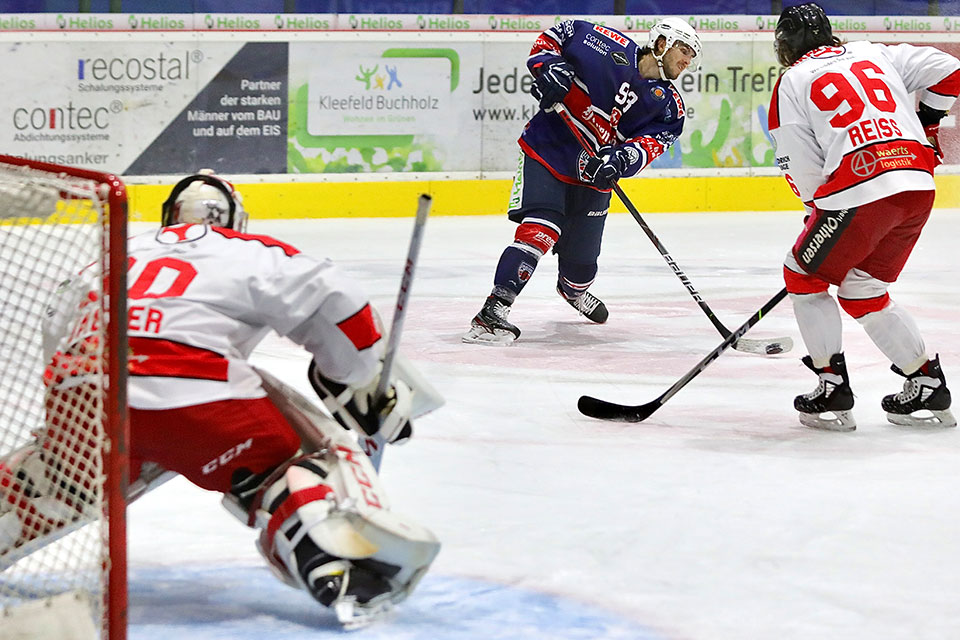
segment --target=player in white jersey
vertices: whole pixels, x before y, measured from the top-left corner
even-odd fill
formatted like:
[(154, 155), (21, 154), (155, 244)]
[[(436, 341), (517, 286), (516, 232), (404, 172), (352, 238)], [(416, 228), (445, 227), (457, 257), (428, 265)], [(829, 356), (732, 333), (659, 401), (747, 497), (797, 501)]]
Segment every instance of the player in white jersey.
[[(247, 214), (232, 184), (206, 171), (180, 180), (162, 207), (162, 227), (128, 240), (128, 312), (131, 481), (149, 463), (180, 474), (199, 487), (221, 493), (226, 507), (246, 524), (263, 530), (257, 546), (282, 580), (306, 590), (349, 622), (402, 599), (412, 590), (440, 548), (432, 534), (409, 519), (391, 512), (373, 467), (349, 433), (304, 401), (297, 393), (253, 368), (246, 359), (271, 329), (310, 351), (319, 388), (337, 390), (323, 398), (336, 415), (347, 413), (372, 433), (378, 429), (388, 443), (410, 438), (411, 389), (401, 380), (393, 380), (386, 403), (374, 399), (385, 345), (374, 311), (358, 284), (328, 260), (317, 260), (272, 237), (244, 233)], [(72, 396), (84, 393), (84, 371), (97, 318), (82, 311), (90, 289), (76, 284), (96, 275), (88, 272), (64, 289), (52, 305), (46, 335), (48, 426), (40, 441), (13, 460), (0, 461), (0, 484), (33, 480), (40, 488), (47, 466), (74, 455), (65, 447), (62, 427)], [(20, 505), (0, 500), (0, 554), (61, 525), (63, 511), (26, 499)], [(90, 480), (80, 472), (69, 477), (72, 493), (49, 487), (44, 499), (74, 507)]]
[[(893, 364), (893, 370), (906, 378), (902, 392), (884, 397), (881, 404), (893, 424), (957, 425), (949, 409), (952, 400), (937, 356), (931, 359), (913, 318), (891, 300), (886, 288), (897, 279), (930, 214), (935, 192), (933, 169), (943, 161), (937, 128), (960, 92), (960, 60), (932, 47), (878, 44), (865, 41), (843, 43), (833, 35), (830, 23), (822, 8), (813, 3), (784, 8), (775, 31), (775, 48), (780, 63), (787, 68), (774, 88), (769, 111), (769, 130), (774, 140), (777, 164), (806, 209), (805, 227), (784, 262), (784, 275), (801, 334), (809, 353), (802, 361), (820, 377), (817, 389), (794, 400), (803, 425), (847, 432), (856, 428), (851, 411), (854, 401), (842, 348), (840, 308), (858, 320), (872, 340)], [(836, 285), (839, 304), (828, 292), (829, 285)], [(919, 91), (919, 112), (911, 94)]]

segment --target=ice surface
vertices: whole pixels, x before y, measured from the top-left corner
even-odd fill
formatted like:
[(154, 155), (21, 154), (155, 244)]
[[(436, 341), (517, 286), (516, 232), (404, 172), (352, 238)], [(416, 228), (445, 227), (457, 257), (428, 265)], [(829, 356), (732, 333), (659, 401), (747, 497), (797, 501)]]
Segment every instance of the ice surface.
[[(845, 350), (856, 395), (856, 433), (824, 433), (800, 427), (792, 407), (792, 396), (811, 390), (817, 381), (798, 361), (805, 353), (787, 301), (756, 326), (748, 337), (792, 336), (797, 344), (792, 353), (767, 357), (728, 351), (644, 424), (599, 423), (578, 414), (575, 402), (582, 393), (635, 405), (655, 398), (722, 340), (632, 218), (624, 214), (610, 216), (594, 292), (611, 310), (607, 325), (590, 325), (555, 294), (556, 258), (546, 256), (510, 317), (524, 335), (509, 349), (462, 344), (459, 339), (490, 289), (497, 258), (515, 229), (504, 217), (442, 217), (428, 221), (401, 349), (445, 396), (448, 405), (417, 422), (413, 441), (387, 450), (381, 471), (395, 508), (417, 518), (437, 534), (444, 548), (418, 590), (388, 620), (348, 635), (352, 638), (502, 639), (647, 638), (652, 640), (943, 639), (960, 637), (960, 436), (956, 429), (909, 430), (887, 424), (879, 400), (903, 383), (856, 323), (845, 316)], [(269, 575), (253, 546), (254, 534), (225, 513), (216, 497), (177, 479), (131, 506), (131, 638), (322, 638), (344, 635), (330, 613)], [(802, 213), (649, 215), (644, 217), (711, 307), (730, 329), (739, 325), (782, 286), (780, 261), (801, 228)], [(389, 323), (413, 218), (259, 222), (254, 211), (249, 230), (276, 236), (313, 255), (329, 256), (358, 278)], [(949, 382), (960, 390), (960, 286), (957, 282), (960, 211), (936, 211), (891, 296), (915, 315), (931, 353), (939, 353)], [(271, 335), (257, 352), (254, 361), (306, 392), (306, 358), (295, 345)]]

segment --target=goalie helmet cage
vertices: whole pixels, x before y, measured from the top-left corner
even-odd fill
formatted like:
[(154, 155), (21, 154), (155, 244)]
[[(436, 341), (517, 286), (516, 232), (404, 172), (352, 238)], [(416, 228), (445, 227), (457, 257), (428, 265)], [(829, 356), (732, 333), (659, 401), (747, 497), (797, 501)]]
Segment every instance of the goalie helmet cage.
[[(127, 201), (124, 182), (111, 174), (0, 155), (0, 456), (0, 526), (0, 566), (0, 636), (19, 638), (97, 638), (123, 640), (127, 632), (126, 491), (128, 480), (126, 386), (127, 356), (126, 323), (126, 267)], [(90, 623), (75, 611), (86, 602)]]

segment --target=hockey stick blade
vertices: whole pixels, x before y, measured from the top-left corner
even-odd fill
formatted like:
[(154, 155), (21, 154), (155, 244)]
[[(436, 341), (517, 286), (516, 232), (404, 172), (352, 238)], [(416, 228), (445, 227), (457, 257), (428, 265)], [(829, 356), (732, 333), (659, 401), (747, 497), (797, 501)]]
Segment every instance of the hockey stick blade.
[(642, 405), (631, 406), (618, 404), (584, 395), (578, 400), (578, 409), (582, 415), (601, 420), (625, 422), (641, 422), (654, 413), (661, 405), (661, 398)]
[(764, 355), (774, 355), (789, 352), (793, 347), (793, 339), (785, 336), (771, 339), (750, 339), (742, 338), (732, 345), (734, 349), (741, 352)]
[(578, 402), (578, 409), (583, 415), (602, 420), (637, 423), (648, 418), (689, 382), (698, 375), (756, 324), (787, 296), (785, 287), (766, 303), (743, 324), (724, 339), (722, 343), (709, 353), (666, 391), (651, 402), (639, 405), (624, 405), (603, 400), (588, 396), (581, 396)]

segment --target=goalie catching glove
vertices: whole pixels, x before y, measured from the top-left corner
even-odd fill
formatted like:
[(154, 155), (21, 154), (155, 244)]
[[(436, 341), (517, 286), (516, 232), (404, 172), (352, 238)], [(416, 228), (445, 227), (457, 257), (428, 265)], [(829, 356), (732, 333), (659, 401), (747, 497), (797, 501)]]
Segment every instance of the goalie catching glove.
[(308, 378), (314, 390), (334, 417), (342, 426), (367, 436), (372, 436), (378, 433), (389, 443), (402, 444), (412, 436), (412, 426), (410, 419), (412, 408), (412, 390), (403, 380), (395, 380), (389, 385), (383, 398), (375, 398), (376, 390), (380, 379), (379, 374), (364, 387), (355, 387), (340, 383), (324, 376), (319, 370), (315, 362), (311, 361), (308, 371)]

